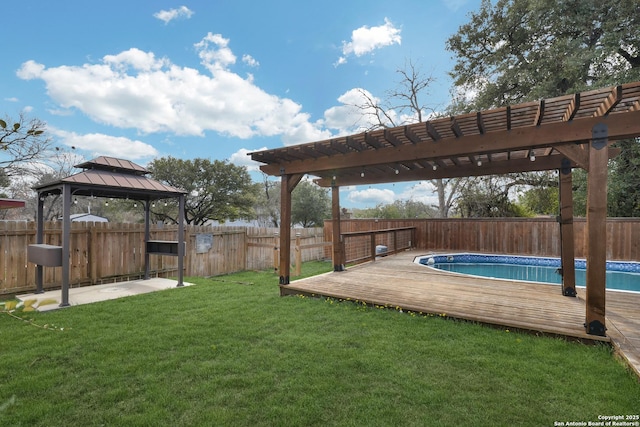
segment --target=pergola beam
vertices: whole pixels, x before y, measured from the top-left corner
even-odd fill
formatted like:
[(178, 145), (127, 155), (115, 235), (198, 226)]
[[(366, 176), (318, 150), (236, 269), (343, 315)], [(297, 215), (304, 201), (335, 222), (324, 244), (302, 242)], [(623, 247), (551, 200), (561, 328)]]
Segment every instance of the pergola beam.
[[(335, 183), (341, 186), (401, 182), (462, 177), (493, 175), (502, 175), (516, 171), (523, 172), (529, 172), (551, 170), (560, 168), (565, 157), (557, 154), (538, 158), (533, 162), (528, 158), (499, 161), (492, 161), (477, 167), (477, 163), (464, 165), (454, 168), (447, 168), (440, 165), (434, 171), (433, 166), (410, 170), (404, 170), (397, 174), (375, 176), (365, 173), (364, 177), (354, 173), (345, 176), (337, 174)], [(320, 187), (331, 187), (334, 176), (314, 180)], [(572, 162), (571, 167), (580, 167), (576, 163)]]
[(602, 117), (585, 118), (578, 121), (551, 123), (541, 126), (517, 128), (510, 130), (497, 131), (484, 134), (468, 135), (461, 138), (446, 138), (433, 142), (387, 147), (359, 152), (352, 152), (320, 158), (268, 164), (260, 167), (263, 172), (272, 175), (278, 175), (283, 167), (286, 174), (307, 173), (312, 175), (336, 169), (377, 165), (410, 161), (418, 159), (431, 159), (494, 153), (512, 150), (548, 147), (557, 147), (591, 139), (591, 130), (597, 123), (605, 123), (610, 131), (609, 140), (617, 140), (640, 135), (640, 111), (631, 111), (624, 114), (612, 114)]

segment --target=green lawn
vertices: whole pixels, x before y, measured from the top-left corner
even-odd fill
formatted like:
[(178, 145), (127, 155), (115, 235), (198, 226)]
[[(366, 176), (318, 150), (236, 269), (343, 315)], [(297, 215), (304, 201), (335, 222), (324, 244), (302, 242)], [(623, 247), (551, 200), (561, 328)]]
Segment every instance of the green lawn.
[[(598, 421), (598, 415), (631, 415), (640, 413), (640, 382), (602, 345), (592, 346), (507, 331), (443, 318), (367, 307), (359, 303), (297, 297), (280, 297), (273, 272), (247, 272), (210, 279), (187, 278), (194, 286), (42, 313), (22, 314), (43, 329), (0, 312), (0, 425), (5, 426), (193, 426), (280, 426), (334, 425), (361, 426), (423, 425), (436, 426), (553, 426), (555, 422)], [(303, 272), (307, 275), (329, 270), (328, 263), (306, 263)]]

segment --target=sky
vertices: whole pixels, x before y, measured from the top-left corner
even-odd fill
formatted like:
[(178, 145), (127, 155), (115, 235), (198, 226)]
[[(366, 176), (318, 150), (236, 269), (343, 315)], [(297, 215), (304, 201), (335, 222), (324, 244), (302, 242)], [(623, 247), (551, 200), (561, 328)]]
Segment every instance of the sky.
[[(422, 74), (436, 78), (424, 103), (436, 110), (443, 110), (451, 98), (452, 82), (447, 73), (453, 68), (452, 53), (445, 50), (445, 41), (468, 21), (468, 14), (480, 8), (480, 0), (329, 0), (310, 2), (295, 0), (128, 0), (94, 1), (78, 0), (3, 0), (3, 23), (0, 27), (2, 54), (0, 69), (0, 116), (16, 118), (21, 114), (47, 122), (47, 132), (57, 145), (66, 147), (86, 160), (104, 155), (130, 160), (144, 167), (155, 158), (171, 156), (183, 159), (206, 158), (247, 166), (256, 182), (264, 179), (247, 153), (361, 132), (366, 124), (354, 105), (361, 104), (363, 90), (375, 99), (384, 99), (386, 92), (398, 87), (399, 73), (409, 60), (418, 66)], [(363, 208), (410, 199), (429, 203), (434, 199), (429, 182), (341, 188), (340, 201), (344, 208)]]

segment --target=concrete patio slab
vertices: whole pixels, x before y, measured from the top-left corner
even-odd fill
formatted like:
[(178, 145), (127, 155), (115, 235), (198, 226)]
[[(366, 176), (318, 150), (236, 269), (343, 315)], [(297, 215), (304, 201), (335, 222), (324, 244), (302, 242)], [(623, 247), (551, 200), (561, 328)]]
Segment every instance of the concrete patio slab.
[[(177, 287), (177, 280), (161, 278), (154, 278), (146, 280), (138, 280), (99, 285), (88, 286), (69, 289), (69, 302), (71, 306), (86, 304), (163, 290)], [(36, 300), (37, 302), (33, 304), (37, 311), (47, 311), (62, 308), (59, 307), (61, 300), (61, 290), (53, 290), (38, 294), (34, 293), (18, 295), (17, 299), (23, 302), (29, 300)], [(193, 284), (184, 282), (184, 286), (189, 286)]]

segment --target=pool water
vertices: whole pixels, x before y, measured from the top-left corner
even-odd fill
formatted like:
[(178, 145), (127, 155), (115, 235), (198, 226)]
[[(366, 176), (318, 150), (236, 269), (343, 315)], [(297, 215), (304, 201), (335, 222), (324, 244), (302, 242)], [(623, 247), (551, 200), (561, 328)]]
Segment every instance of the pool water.
[[(447, 271), (478, 276), (505, 279), (558, 284), (562, 284), (562, 278), (559, 273), (560, 263), (560, 258), (550, 258), (469, 254), (452, 254), (420, 257), (417, 261), (421, 264)], [(606, 287), (611, 289), (640, 292), (640, 263), (622, 262), (607, 262)], [(586, 286), (586, 264), (584, 260), (576, 260), (576, 286)]]

